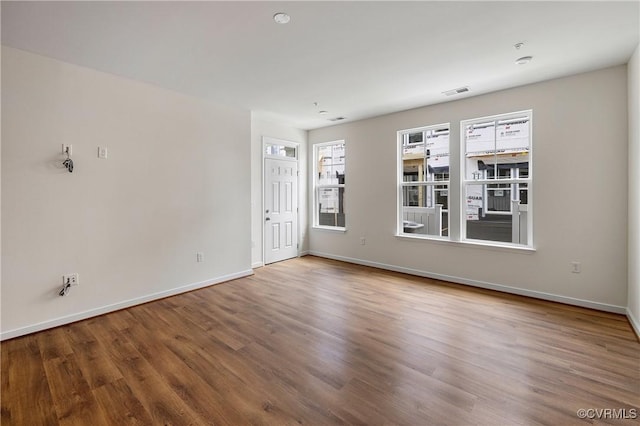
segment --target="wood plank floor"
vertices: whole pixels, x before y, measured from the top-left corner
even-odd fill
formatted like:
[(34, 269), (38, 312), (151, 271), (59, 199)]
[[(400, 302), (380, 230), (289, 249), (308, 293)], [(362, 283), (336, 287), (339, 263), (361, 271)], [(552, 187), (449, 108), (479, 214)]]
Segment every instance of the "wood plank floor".
[(639, 424), (637, 419), (578, 419), (577, 409), (613, 409), (629, 418), (640, 408), (640, 344), (623, 316), (461, 286), (307, 256), (261, 268), (252, 276), (4, 342), (1, 346), (1, 425), (158, 425), (257, 424), (274, 425), (309, 424), (496, 425)]

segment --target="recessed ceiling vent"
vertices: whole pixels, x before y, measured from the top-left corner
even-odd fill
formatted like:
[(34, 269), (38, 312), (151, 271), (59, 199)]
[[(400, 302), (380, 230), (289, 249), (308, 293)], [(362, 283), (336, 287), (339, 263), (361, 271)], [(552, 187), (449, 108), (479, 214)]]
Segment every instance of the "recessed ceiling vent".
[(340, 117), (330, 118), (328, 120), (333, 122), (338, 121), (344, 120), (346, 118), (341, 116)]
[(462, 87), (450, 90), (443, 92), (446, 96), (450, 96), (459, 94), (464, 93), (469, 91), (469, 88), (465, 86), (466, 87)]

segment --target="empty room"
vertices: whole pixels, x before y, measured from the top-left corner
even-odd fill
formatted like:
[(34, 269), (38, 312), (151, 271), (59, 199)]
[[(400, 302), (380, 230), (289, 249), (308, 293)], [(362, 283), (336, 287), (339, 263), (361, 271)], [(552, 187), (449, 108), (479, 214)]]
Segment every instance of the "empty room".
[(0, 338), (0, 420), (3, 425), (339, 425), (523, 425), (638, 424), (640, 411), (640, 1), (339, 1), (1, 1)]

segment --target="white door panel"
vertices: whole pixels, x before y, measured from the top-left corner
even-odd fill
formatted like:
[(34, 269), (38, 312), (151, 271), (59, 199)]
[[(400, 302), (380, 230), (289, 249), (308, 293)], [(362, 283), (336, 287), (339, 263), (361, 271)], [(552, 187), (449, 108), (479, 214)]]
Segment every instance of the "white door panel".
[(265, 202), (265, 213), (264, 218), (265, 222), (265, 264), (276, 262), (298, 256), (298, 219), (297, 162), (268, 158), (265, 161), (265, 192), (264, 196)]

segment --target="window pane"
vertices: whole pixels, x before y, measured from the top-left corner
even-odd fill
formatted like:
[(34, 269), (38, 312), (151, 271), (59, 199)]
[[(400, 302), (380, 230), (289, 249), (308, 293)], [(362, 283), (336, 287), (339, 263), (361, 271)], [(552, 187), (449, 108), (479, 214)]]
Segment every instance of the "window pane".
[(403, 182), (426, 181), (431, 181), (436, 180), (436, 175), (447, 174), (447, 178), (442, 180), (448, 180), (449, 164), (449, 131), (448, 127), (437, 129), (431, 129), (413, 133), (408, 133), (403, 135), (402, 157), (403, 161)]
[(487, 197), (487, 203), (486, 208), (488, 212), (511, 212), (511, 192), (510, 185), (496, 184), (498, 185), (487, 185), (486, 195)]
[(431, 130), (427, 131), (426, 156), (426, 162), (427, 181), (448, 180), (449, 178), (449, 128), (443, 128), (445, 129)]
[[(519, 179), (530, 180), (529, 162), (531, 146), (530, 112), (525, 112), (463, 122), (463, 133), (462, 147), (465, 152), (462, 175), (467, 182), (462, 193), (466, 227), (466, 232), (461, 232), (462, 238), (520, 244), (526, 244), (530, 229), (529, 188), (530, 182), (513, 182)], [(492, 181), (484, 184), (473, 182), (480, 180)]]
[(295, 158), (296, 156), (296, 148), (282, 145), (272, 144), (267, 144), (265, 150), (265, 155), (276, 156)]
[(444, 210), (448, 210), (448, 184), (432, 185), (408, 185), (402, 187), (403, 201), (403, 206), (418, 207), (434, 207), (437, 205), (441, 205)]
[(344, 184), (345, 170), (345, 154), (344, 143), (339, 144), (319, 146), (317, 152), (318, 166), (318, 184), (324, 185), (335, 184)]
[(509, 120), (509, 122), (503, 123), (499, 123), (496, 130), (496, 149), (498, 153), (525, 152), (529, 150), (529, 119), (519, 120)]
[[(490, 214), (487, 210), (493, 209), (494, 212), (499, 211), (504, 211), (508, 212), (509, 207), (505, 210), (497, 210), (505, 208), (503, 203), (504, 199), (509, 200), (510, 207), (510, 197), (506, 194), (510, 193), (510, 189), (491, 189), (487, 188), (487, 204), (484, 203), (485, 186), (497, 186), (495, 185), (467, 185), (465, 193), (466, 207), (466, 238), (473, 239), (494, 241), (501, 242), (512, 242), (512, 214)], [(499, 191), (503, 191), (501, 196)]]
[(506, 179), (516, 177), (512, 172), (517, 163), (528, 163), (528, 153), (530, 148), (529, 129), (529, 119), (517, 118), (503, 121), (474, 124), (465, 126), (465, 179), (469, 180), (486, 179)]
[(320, 188), (318, 191), (318, 225), (325, 226), (330, 226), (345, 227), (344, 201), (344, 188)]
[(426, 188), (425, 186), (405, 186), (402, 188), (403, 194), (403, 206), (424, 207), (427, 205)]
[(403, 162), (403, 182), (424, 181), (425, 159), (425, 155), (424, 132), (416, 132), (418, 133), (405, 134), (403, 140), (402, 154)]
[(439, 236), (448, 236), (449, 180), (450, 150), (450, 137), (449, 124), (444, 125), (425, 127), (418, 131), (409, 131), (401, 133), (402, 177), (402, 182), (419, 182), (423, 184), (401, 185), (401, 204), (400, 209), (403, 220), (402, 227), (398, 233), (417, 234)]
[(314, 226), (345, 227), (344, 195), (345, 175), (345, 144), (343, 140), (329, 143), (314, 145), (315, 155), (315, 171), (314, 175), (315, 199), (315, 218)]
[(432, 156), (449, 156), (449, 128), (442, 128), (440, 129), (427, 130), (427, 138), (426, 147), (429, 152), (428, 154)]
[(489, 123), (480, 123), (466, 126), (465, 133), (465, 144), (467, 156), (471, 156), (492, 155), (495, 151), (495, 126), (493, 121)]
[(403, 200), (402, 213), (404, 233), (443, 236), (448, 236), (448, 185), (410, 185), (402, 188)]

